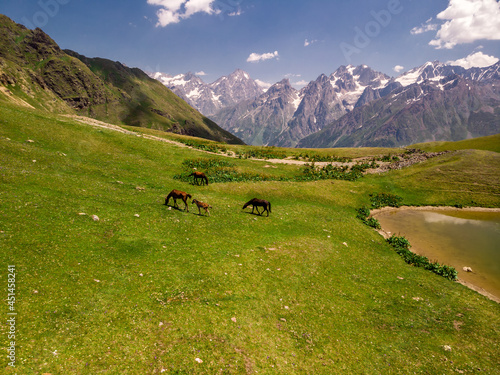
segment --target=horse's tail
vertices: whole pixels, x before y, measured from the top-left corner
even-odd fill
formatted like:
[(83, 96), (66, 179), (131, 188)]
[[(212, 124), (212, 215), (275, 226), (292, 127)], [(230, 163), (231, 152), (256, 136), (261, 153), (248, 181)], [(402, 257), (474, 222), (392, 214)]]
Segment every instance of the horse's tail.
[(271, 212), (271, 203), (269, 202), (268, 204), (269, 212)]

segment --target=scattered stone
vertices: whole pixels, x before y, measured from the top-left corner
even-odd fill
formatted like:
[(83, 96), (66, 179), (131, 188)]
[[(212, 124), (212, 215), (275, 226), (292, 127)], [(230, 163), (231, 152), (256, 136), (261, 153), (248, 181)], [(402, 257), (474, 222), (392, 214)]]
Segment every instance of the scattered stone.
[(29, 139), (25, 142), (29, 143), (33, 143), (36, 141)]
[(123, 184), (123, 182), (121, 181), (115, 181), (119, 184)]
[(451, 346), (447, 345), (444, 345), (443, 347), (445, 351), (451, 351), (452, 350)]
[(135, 217), (140, 217), (140, 215), (138, 214), (134, 214)]
[(94, 221), (99, 221), (100, 220), (98, 216), (96, 215), (92, 215), (93, 222)]
[(234, 317), (232, 317), (231, 320), (236, 323), (237, 321), (238, 320)]
[(136, 189), (136, 190), (141, 191), (145, 191), (145, 189), (146, 188), (137, 186)]
[(204, 361), (199, 358), (195, 358), (195, 361), (199, 363), (204, 363), (202, 362)]
[(286, 322), (286, 319), (284, 318), (280, 318), (281, 321)]
[(99, 283), (100, 281), (101, 280), (95, 279), (94, 280), (94, 281)]
[(345, 242), (343, 242), (343, 245), (347, 247), (348, 247), (348, 244)]
[(88, 215), (85, 213), (80, 212), (80, 213), (77, 214), (81, 216)]
[(463, 267), (463, 271), (468, 272), (473, 272), (472, 268), (468, 267)]
[(163, 326), (165, 324), (163, 322), (159, 322), (159, 327)]

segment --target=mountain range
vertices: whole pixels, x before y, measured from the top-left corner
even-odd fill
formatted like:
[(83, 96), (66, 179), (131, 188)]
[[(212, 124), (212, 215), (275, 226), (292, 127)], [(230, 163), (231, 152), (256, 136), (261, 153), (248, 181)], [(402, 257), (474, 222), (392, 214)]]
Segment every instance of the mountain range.
[(228, 76), (224, 76), (209, 84), (206, 83), (196, 75), (190, 72), (173, 76), (160, 72), (152, 73), (148, 73), (151, 77), (158, 80), (173, 91), (178, 96), (207, 116), (213, 115), (223, 108), (229, 107), (237, 104), (243, 100), (251, 98), (255, 98), (265, 92), (264, 86), (260, 85), (254, 80), (250, 78), (249, 74), (238, 68)]
[[(211, 108), (208, 117), (249, 144), (294, 147), (400, 146), (413, 143), (438, 140), (449, 141), (500, 133), (500, 100), (497, 89), (500, 83), (500, 63), (486, 68), (466, 68), (444, 64), (436, 61), (427, 63), (393, 78), (365, 66), (342, 66), (328, 76), (323, 74), (300, 90), (295, 90), (287, 79), (280, 81), (256, 97), (257, 90), (243, 89), (238, 96), (233, 93), (230, 100), (225, 99), (223, 93), (200, 96), (190, 85), (190, 81), (196, 79), (198, 87), (213, 87), (220, 80), (208, 85), (194, 75), (180, 75), (168, 82), (174, 93), (184, 87), (183, 95), (197, 98), (191, 103), (198, 108)], [(245, 72), (238, 70), (224, 80), (231, 82), (234, 76), (245, 76), (245, 87), (258, 87)], [(232, 83), (228, 85), (236, 90), (239, 85)], [(240, 99), (236, 104), (223, 105), (222, 103), (233, 103)], [(212, 103), (215, 96), (217, 105)]]
[(0, 15), (0, 101), (5, 100), (33, 108), (59, 113), (84, 115), (116, 124), (122, 124), (145, 127), (206, 138), (223, 142), (242, 144), (243, 142), (192, 107), (159, 82), (151, 78), (140, 69), (127, 67), (120, 62), (97, 58), (88, 58), (72, 51), (62, 49), (46, 34), (39, 28), (31, 30), (22, 25), (16, 23), (4, 15)]

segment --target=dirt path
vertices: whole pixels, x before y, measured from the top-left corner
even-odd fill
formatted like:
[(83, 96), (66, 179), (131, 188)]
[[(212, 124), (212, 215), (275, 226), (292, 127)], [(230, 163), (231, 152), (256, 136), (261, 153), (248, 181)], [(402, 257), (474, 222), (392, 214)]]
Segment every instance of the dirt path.
[[(229, 152), (225, 154), (216, 153), (204, 150), (200, 150), (183, 143), (151, 135), (143, 134), (127, 130), (117, 125), (111, 124), (84, 116), (74, 115), (62, 115), (63, 117), (70, 118), (82, 123), (93, 126), (107, 129), (138, 137), (168, 143), (179, 147), (190, 148), (199, 152), (215, 155), (233, 158), (238, 158), (234, 152)], [(412, 154), (410, 157), (398, 162), (384, 162), (378, 161), (379, 168), (369, 169), (364, 173), (371, 174), (383, 173), (390, 170), (403, 168), (411, 165), (445, 153), (420, 153)], [(261, 161), (272, 164), (300, 165), (311, 164), (311, 162), (293, 159), (291, 156), (284, 159), (263, 159), (253, 158), (250, 160)], [(350, 167), (361, 162), (369, 162), (373, 158), (358, 158), (348, 163), (336, 162), (315, 162), (314, 165), (318, 167), (323, 167), (327, 165), (339, 166), (346, 166)]]

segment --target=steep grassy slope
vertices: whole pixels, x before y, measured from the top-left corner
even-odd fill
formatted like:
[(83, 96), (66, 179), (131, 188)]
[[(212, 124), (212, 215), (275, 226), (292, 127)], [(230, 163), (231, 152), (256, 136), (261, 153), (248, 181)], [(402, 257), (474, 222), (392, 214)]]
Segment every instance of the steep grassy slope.
[[(40, 111), (6, 105), (0, 111), (0, 276), (5, 282), (8, 264), (16, 266), (16, 369), (8, 368), (5, 356), (0, 364), (8, 374), (135, 374), (158, 373), (197, 374), (323, 374), (480, 373), (494, 374), (499, 370), (500, 306), (463, 286), (404, 263), (378, 234), (357, 219), (355, 209), (370, 202), (368, 194), (384, 191), (400, 194), (406, 204), (474, 204), (500, 208), (498, 154), (472, 151), (448, 154), (408, 169), (364, 177), (357, 181), (215, 183), (202, 188), (172, 178), (182, 170), (182, 160), (206, 156), (196, 150), (89, 126)], [(173, 188), (184, 190), (213, 206), (211, 217), (199, 216), (191, 204), (189, 213), (164, 206), (164, 196)], [(266, 162), (234, 159), (237, 168), (293, 176), (299, 167), (265, 168)], [(272, 201), (271, 216), (259, 217), (241, 209), (244, 202), (255, 196)], [(452, 180), (458, 175), (463, 176), (458, 190)], [(6, 338), (8, 326), (1, 324), (0, 335)], [(476, 181), (486, 184), (476, 193)], [(6, 318), (6, 303), (1, 311)]]
[(229, 143), (240, 144), (244, 143), (195, 110), (159, 82), (150, 78), (139, 69), (131, 69), (118, 62), (102, 59), (89, 59), (70, 51), (63, 52), (54, 41), (40, 29), (30, 30), (0, 14), (0, 98), (24, 102), (36, 108), (65, 113), (76, 111), (80, 114), (115, 123), (151, 128), (183, 134), (187, 134)]

